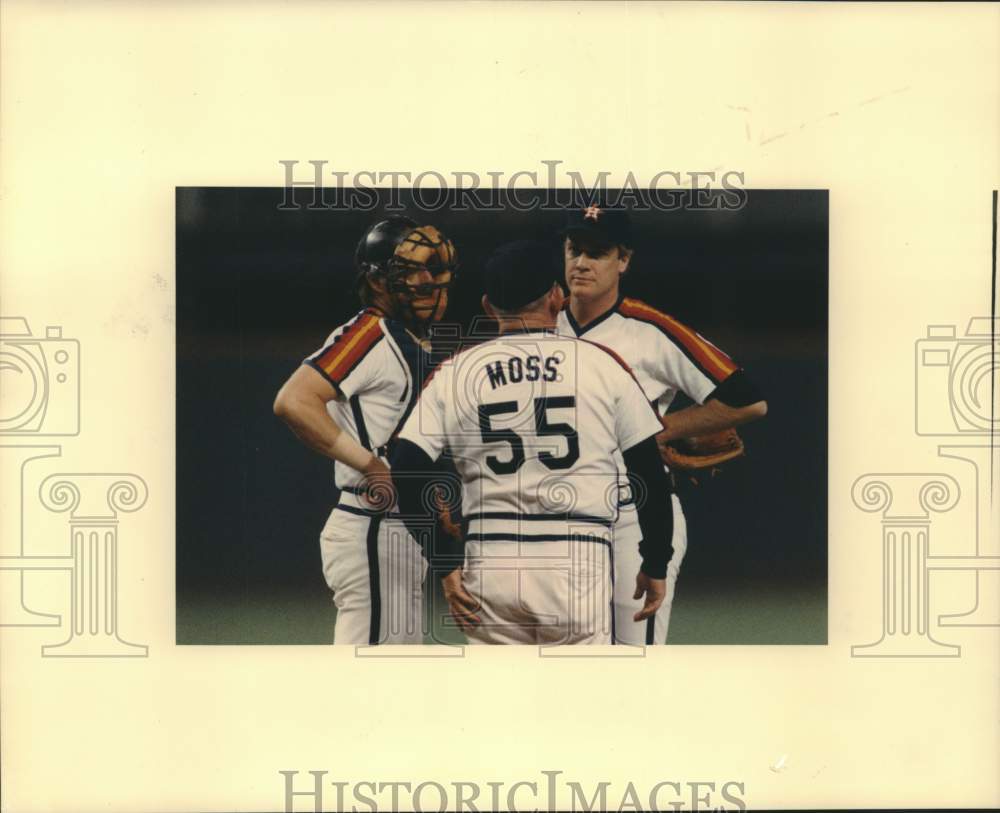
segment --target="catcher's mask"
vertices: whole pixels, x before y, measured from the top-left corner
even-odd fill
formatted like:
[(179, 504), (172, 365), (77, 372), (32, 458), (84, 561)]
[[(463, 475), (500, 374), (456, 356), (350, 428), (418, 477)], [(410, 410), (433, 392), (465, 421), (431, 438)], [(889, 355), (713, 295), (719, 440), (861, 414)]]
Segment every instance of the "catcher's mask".
[[(401, 296), (405, 303), (405, 318), (421, 327), (433, 320), (441, 301), (457, 274), (458, 264), (453, 243), (431, 225), (419, 226), (410, 218), (395, 216), (371, 226), (358, 243), (355, 255), (358, 294), (367, 305), (373, 289), (372, 283), (382, 280), (388, 293)], [(408, 275), (427, 270), (431, 280), (414, 284), (405, 280)]]

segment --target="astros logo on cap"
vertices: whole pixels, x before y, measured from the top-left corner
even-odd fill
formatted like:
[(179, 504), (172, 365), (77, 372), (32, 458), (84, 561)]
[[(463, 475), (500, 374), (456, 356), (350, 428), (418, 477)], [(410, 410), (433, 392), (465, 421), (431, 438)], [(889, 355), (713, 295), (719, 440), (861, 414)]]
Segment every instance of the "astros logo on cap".
[(584, 210), (584, 219), (593, 219), (596, 223), (601, 213), (601, 209), (595, 205), (591, 205)]

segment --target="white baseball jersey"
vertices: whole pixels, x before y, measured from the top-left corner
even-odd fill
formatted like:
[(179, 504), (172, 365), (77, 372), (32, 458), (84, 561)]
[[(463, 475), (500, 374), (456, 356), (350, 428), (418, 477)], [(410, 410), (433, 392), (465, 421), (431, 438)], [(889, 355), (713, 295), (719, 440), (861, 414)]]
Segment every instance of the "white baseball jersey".
[[(573, 317), (568, 304), (558, 316), (558, 330), (566, 335), (581, 336), (611, 348), (629, 363), (638, 381), (659, 415), (664, 415), (679, 391), (701, 405), (718, 385), (738, 369), (732, 359), (695, 331), (668, 315), (638, 300), (621, 297), (613, 307), (581, 328)], [(616, 573), (614, 595), (617, 642), (638, 645), (666, 642), (675, 584), (687, 547), (686, 523), (677, 495), (669, 496), (673, 506), (672, 556), (667, 570), (667, 595), (659, 611), (643, 625), (634, 624), (630, 619), (643, 602), (633, 599), (631, 589), (634, 574), (640, 565), (636, 547), (641, 534), (636, 507), (627, 487), (623, 486), (620, 518), (614, 528)]]
[(463, 512), (468, 523), (467, 545), (491, 542), (543, 542), (587, 538), (587, 527), (611, 528), (617, 516), (618, 470), (613, 458), (615, 451), (628, 449), (663, 429), (648, 400), (623, 361), (603, 347), (548, 331), (539, 330), (509, 333), (458, 354), (439, 366), (425, 387), (399, 438), (415, 443), (434, 461), (447, 451), (453, 459), (463, 482)]
[[(332, 332), (322, 348), (304, 361), (324, 376), (343, 397), (327, 403), (327, 409), (334, 421), (364, 447), (384, 457), (384, 447), (403, 423), (419, 393), (421, 383), (431, 370), (430, 356), (400, 322), (384, 318), (374, 309), (366, 309)], [(362, 474), (339, 461), (334, 464), (337, 488), (349, 491), (360, 486)]]
[[(342, 492), (321, 534), (320, 547), (324, 574), (338, 608), (334, 638), (336, 644), (420, 643), (422, 639), (422, 586), (426, 565), (419, 548), (399, 521), (371, 512), (357, 492), (363, 476), (348, 465), (335, 462), (336, 485)], [(377, 311), (367, 308), (332, 333), (322, 348), (304, 361), (325, 377), (342, 397), (326, 405), (333, 420), (363, 446), (384, 457), (385, 446), (413, 408), (422, 381), (430, 369), (430, 357), (401, 323), (382, 317)]]
[(636, 299), (622, 297), (611, 309), (582, 328), (576, 322), (567, 306), (558, 315), (557, 330), (564, 335), (581, 337), (608, 347), (627, 361), (649, 400), (655, 404), (659, 415), (664, 415), (678, 392), (682, 391), (696, 403), (702, 404), (715, 388), (739, 368), (732, 359), (699, 334), (672, 317)]

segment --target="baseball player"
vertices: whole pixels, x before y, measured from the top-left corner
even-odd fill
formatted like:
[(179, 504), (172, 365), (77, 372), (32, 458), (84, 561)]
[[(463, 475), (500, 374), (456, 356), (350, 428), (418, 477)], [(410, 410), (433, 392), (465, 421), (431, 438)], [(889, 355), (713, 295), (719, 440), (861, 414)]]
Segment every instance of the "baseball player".
[[(625, 211), (594, 206), (567, 210), (566, 227), (562, 233), (568, 303), (558, 316), (558, 332), (598, 342), (619, 354), (630, 366), (663, 424), (658, 440), (661, 446), (682, 438), (707, 435), (766, 415), (767, 405), (744, 371), (727, 355), (686, 325), (639, 300), (623, 297), (618, 288), (633, 256), (630, 220)], [(618, 642), (630, 644), (661, 644), (666, 642), (672, 601), (679, 569), (687, 547), (686, 523), (677, 493), (671, 495), (673, 510), (673, 555), (668, 567), (666, 596), (658, 612), (641, 625), (630, 621), (638, 606), (624, 578), (635, 569), (635, 543), (640, 533), (635, 505), (626, 496), (615, 531), (616, 586), (614, 599)], [(684, 392), (696, 405), (667, 414), (667, 410), (677, 393)], [(648, 497), (655, 500), (660, 492), (651, 489)]]
[[(613, 617), (611, 609), (613, 528), (617, 512), (620, 455), (628, 474), (659, 490), (669, 487), (654, 437), (663, 427), (627, 366), (611, 352), (593, 343), (555, 334), (554, 326), (564, 299), (551, 249), (543, 243), (517, 242), (498, 249), (487, 264), (484, 310), (498, 322), (500, 337), (457, 354), (435, 370), (401, 432), (391, 465), (401, 513), (415, 537), (427, 531), (433, 463), (447, 451), (462, 481), (463, 539), (453, 539), (439, 529), (432, 545), (432, 563), (444, 579), (444, 591), (453, 617), (473, 643), (546, 644), (613, 643)], [(629, 623), (652, 617), (664, 597), (672, 512), (662, 501), (649, 500), (636, 513), (641, 535), (633, 537), (635, 570), (628, 575), (637, 607)]]
[(335, 461), (334, 474), (340, 496), (320, 535), (323, 571), (338, 610), (334, 633), (335, 644), (422, 643), (422, 584), (427, 566), (418, 547), (390, 509), (395, 499), (386, 463), (387, 445), (413, 406), (431, 362), (425, 337), (429, 324), (443, 317), (457, 266), (454, 245), (432, 225), (421, 226), (406, 217), (394, 217), (369, 227), (356, 248), (357, 291), (365, 308), (332, 332), (322, 348), (305, 360), (278, 392), (274, 410), (306, 445)]

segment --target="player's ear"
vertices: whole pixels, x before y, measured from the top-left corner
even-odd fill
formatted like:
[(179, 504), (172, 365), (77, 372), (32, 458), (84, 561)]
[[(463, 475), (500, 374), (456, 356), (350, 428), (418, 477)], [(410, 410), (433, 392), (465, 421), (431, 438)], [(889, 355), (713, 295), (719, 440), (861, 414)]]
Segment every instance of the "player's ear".
[(549, 293), (548, 301), (550, 316), (556, 317), (563, 307), (565, 299), (565, 295), (561, 286), (558, 282), (554, 282), (552, 288)]
[(497, 319), (498, 318), (495, 310), (490, 303), (486, 295), (483, 295), (481, 301), (482, 307), (484, 311), (487, 315), (493, 319)]
[(619, 273), (624, 274), (628, 269), (631, 258), (633, 254), (633, 250), (624, 246), (618, 246), (619, 260)]
[(393, 314), (397, 312), (398, 306), (389, 294), (387, 283), (383, 278), (379, 278), (369, 279), (368, 283), (369, 287), (369, 293), (367, 305), (381, 310), (387, 314)]

